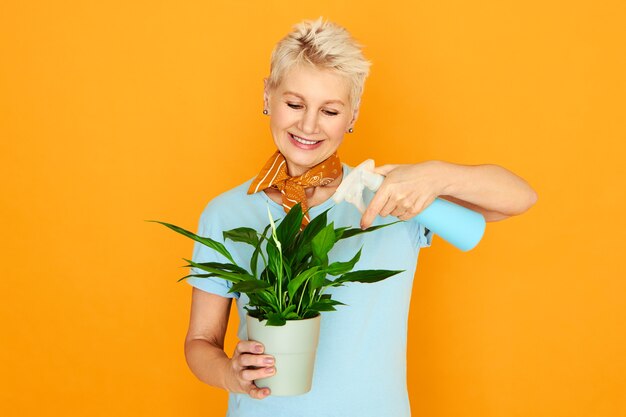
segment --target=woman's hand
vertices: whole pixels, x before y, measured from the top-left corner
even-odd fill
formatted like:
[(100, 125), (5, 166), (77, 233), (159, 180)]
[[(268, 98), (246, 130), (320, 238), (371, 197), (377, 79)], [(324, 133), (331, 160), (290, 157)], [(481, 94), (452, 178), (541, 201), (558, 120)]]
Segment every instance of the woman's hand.
[(237, 344), (232, 358), (229, 363), (229, 370), (226, 377), (227, 381), (226, 383), (228, 391), (238, 393), (244, 393), (255, 399), (263, 399), (270, 395), (270, 388), (258, 388), (253, 380), (273, 376), (275, 372), (274, 363), (274, 358), (270, 355), (262, 355), (264, 348), (260, 342), (240, 340)]
[(388, 164), (375, 168), (375, 172), (386, 176), (380, 187), (364, 213), (361, 222), (361, 229), (369, 228), (377, 215), (384, 217), (390, 214), (401, 220), (407, 220), (417, 215), (433, 202), (440, 195), (444, 195), (447, 184), (441, 171), (444, 167), (437, 161), (427, 161), (419, 164)]

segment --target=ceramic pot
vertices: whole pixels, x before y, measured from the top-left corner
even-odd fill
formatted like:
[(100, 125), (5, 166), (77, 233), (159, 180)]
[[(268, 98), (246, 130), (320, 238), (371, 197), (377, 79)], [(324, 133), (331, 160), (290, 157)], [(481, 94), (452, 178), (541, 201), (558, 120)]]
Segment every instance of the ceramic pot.
[(265, 347), (264, 354), (272, 355), (275, 359), (275, 372), (272, 376), (254, 380), (255, 384), (261, 388), (269, 387), (271, 391), (271, 396), (291, 396), (304, 394), (311, 390), (316, 353), (319, 338), (321, 314), (309, 319), (299, 320), (288, 320), (284, 326), (266, 326), (267, 320), (261, 321), (246, 314), (248, 340), (260, 341)]

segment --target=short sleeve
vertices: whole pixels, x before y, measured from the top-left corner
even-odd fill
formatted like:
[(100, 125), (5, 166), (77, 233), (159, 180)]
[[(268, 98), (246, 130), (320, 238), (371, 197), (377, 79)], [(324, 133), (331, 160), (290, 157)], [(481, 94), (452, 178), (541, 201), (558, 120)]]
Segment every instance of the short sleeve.
[(429, 247), (431, 246), (434, 233), (423, 225), (417, 221), (416, 217), (413, 217), (405, 222), (412, 241), (416, 248)]
[[(228, 293), (229, 289), (232, 288), (232, 282), (221, 278), (215, 277), (200, 278), (198, 277), (190, 277), (185, 280), (190, 285), (201, 290), (228, 298), (239, 298), (240, 293), (236, 292)], [(219, 263), (229, 262), (224, 256), (212, 249), (198, 242), (194, 241), (192, 260), (197, 263), (208, 262), (221, 262)], [(197, 235), (204, 237), (208, 237), (218, 242), (223, 243), (223, 235), (213, 226), (210, 218), (205, 211), (200, 218)], [(190, 268), (190, 274), (205, 274), (208, 272), (194, 268)]]
[(433, 232), (420, 223), (418, 223), (418, 239), (419, 247), (430, 247), (432, 243), (432, 241), (434, 234)]

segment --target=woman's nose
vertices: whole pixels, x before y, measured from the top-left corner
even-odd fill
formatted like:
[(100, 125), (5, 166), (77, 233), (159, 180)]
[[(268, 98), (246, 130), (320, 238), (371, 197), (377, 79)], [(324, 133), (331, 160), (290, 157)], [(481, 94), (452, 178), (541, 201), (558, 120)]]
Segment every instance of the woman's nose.
[(315, 134), (319, 132), (318, 119), (318, 114), (316, 111), (312, 111), (307, 110), (303, 114), (300, 120), (300, 126), (298, 127), (303, 133), (308, 134)]

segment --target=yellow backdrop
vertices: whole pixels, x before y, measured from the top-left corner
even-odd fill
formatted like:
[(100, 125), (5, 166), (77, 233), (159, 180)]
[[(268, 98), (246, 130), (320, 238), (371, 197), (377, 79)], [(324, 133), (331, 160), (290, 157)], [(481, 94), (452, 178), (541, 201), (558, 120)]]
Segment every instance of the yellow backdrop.
[[(322, 15), (343, 25), (362, 43), (373, 67), (366, 85), (359, 122), (340, 148), (342, 159), (353, 166), (370, 157), (378, 163), (413, 163), (433, 159), (463, 164), (497, 163), (525, 178), (538, 191), (539, 201), (528, 213), (489, 225), (479, 247), (464, 254), (436, 236), (432, 247), (422, 251), (413, 289), (408, 351), (410, 399), (413, 415), (429, 417), (626, 417), (626, 330), (624, 144), (626, 137), (626, 4), (622, 1), (453, 1), (425, 2), (302, 1), (215, 1), (4, 2), (0, 9), (0, 172), (2, 225), (0, 311), (2, 322), (0, 416), (224, 416), (228, 393), (197, 381), (185, 364), (183, 346), (189, 315), (191, 286), (176, 280), (186, 273), (182, 259), (191, 255), (192, 242), (144, 219), (159, 219), (195, 230), (200, 213), (210, 198), (251, 178), (274, 150), (267, 119), (262, 114), (262, 78), (268, 74), (270, 49), (297, 21)], [(237, 317), (233, 308), (226, 346), (229, 356), (235, 346)]]

